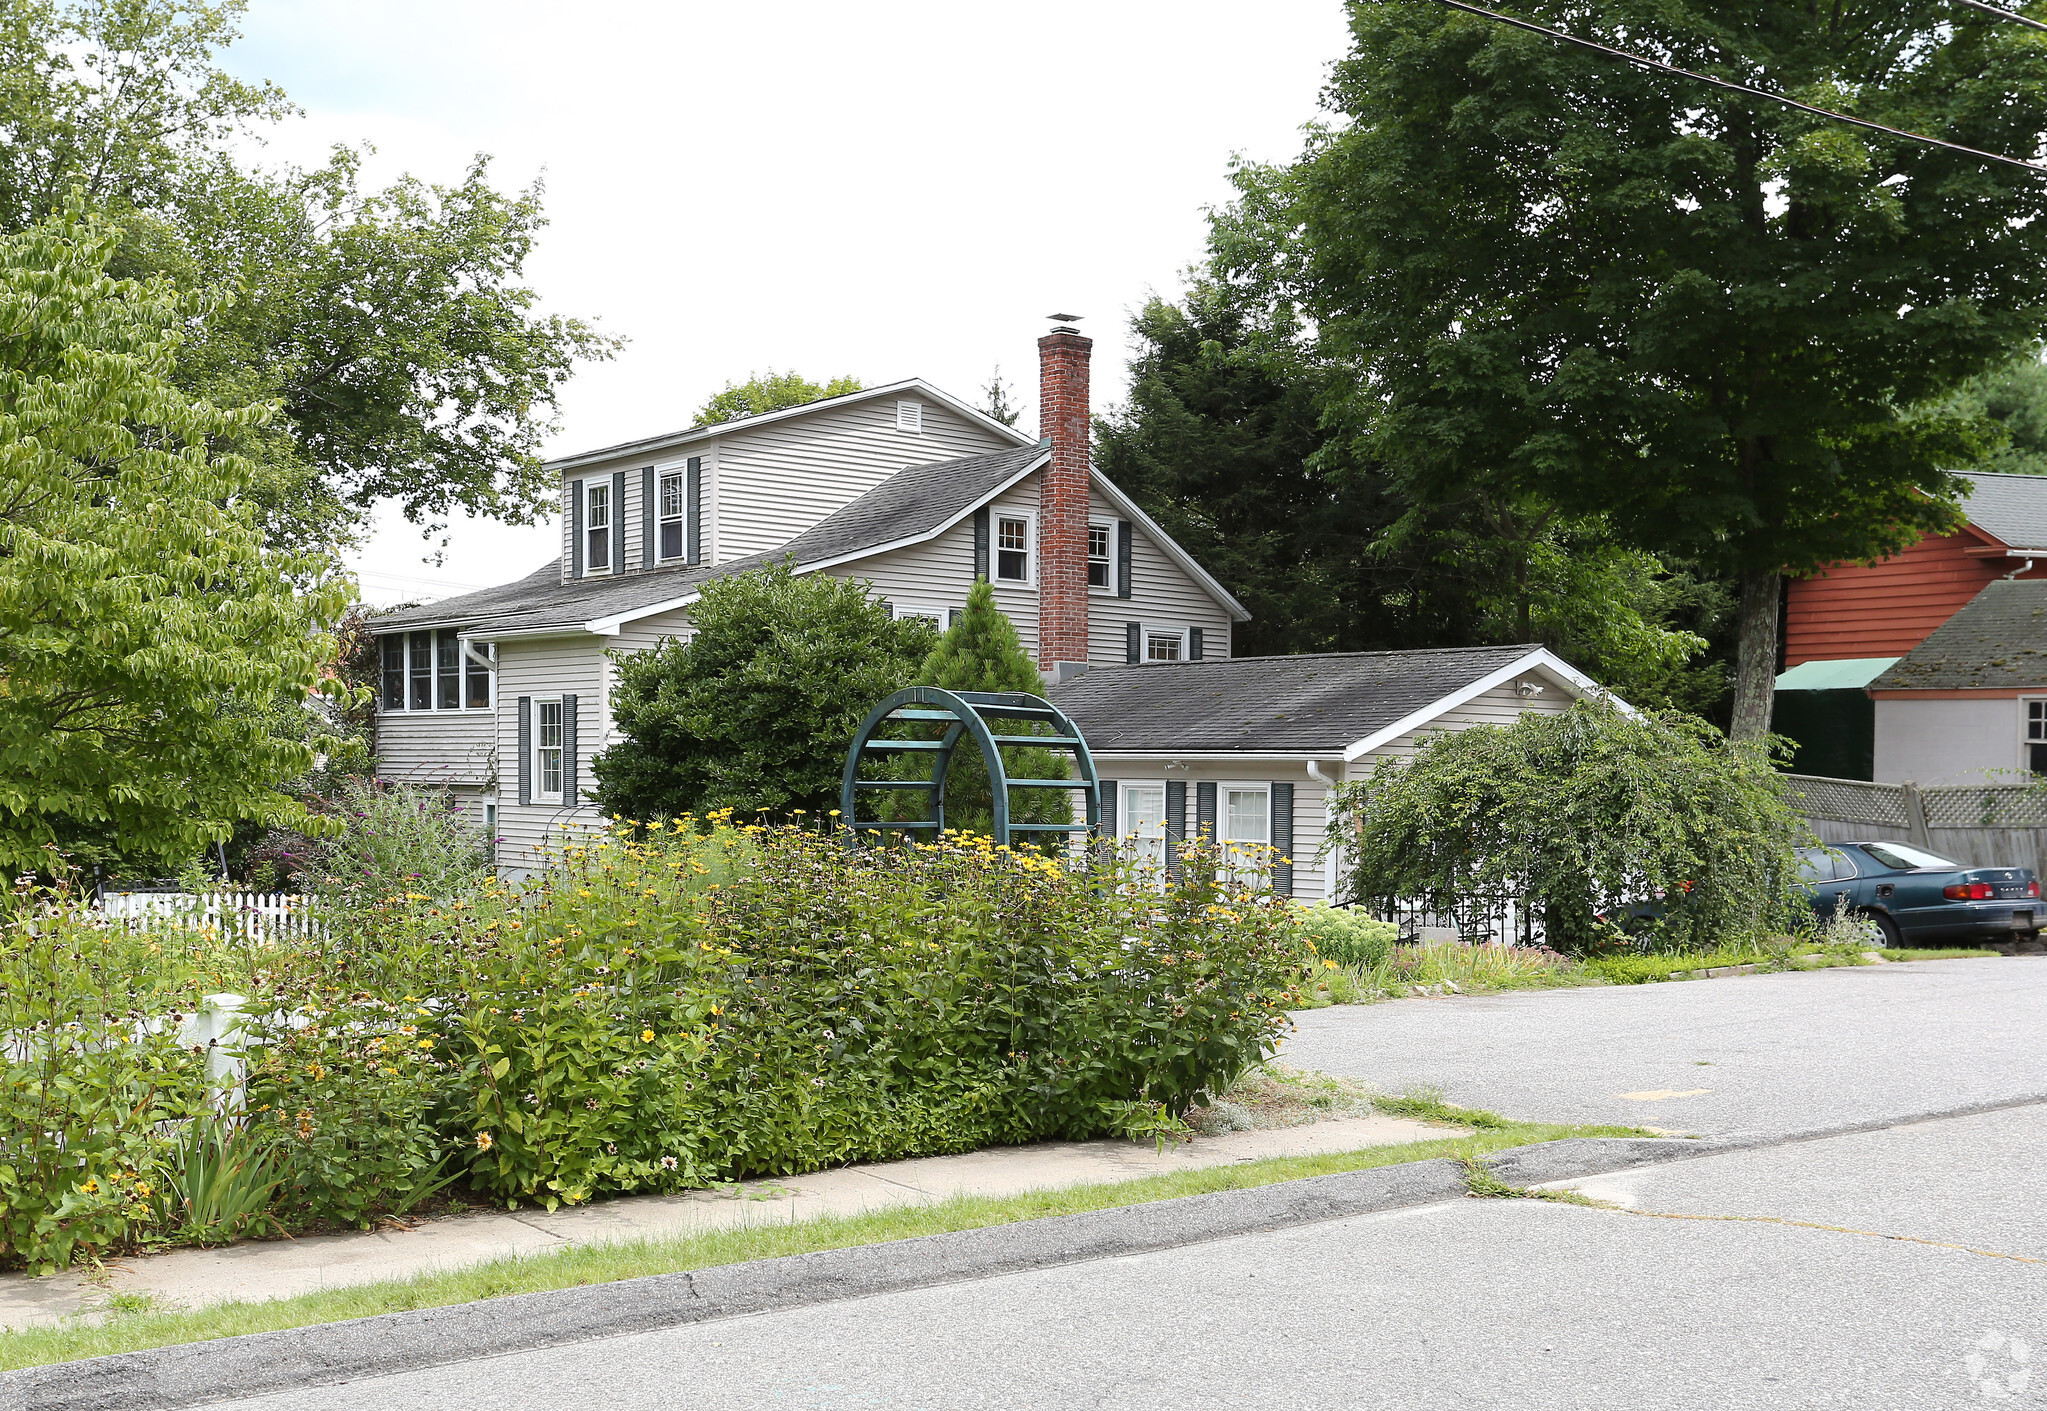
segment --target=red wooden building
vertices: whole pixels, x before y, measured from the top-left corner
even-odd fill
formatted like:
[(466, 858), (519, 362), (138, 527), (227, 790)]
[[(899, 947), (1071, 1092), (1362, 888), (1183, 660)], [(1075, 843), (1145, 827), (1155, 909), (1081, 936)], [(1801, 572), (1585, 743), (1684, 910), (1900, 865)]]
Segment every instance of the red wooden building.
[(1897, 556), (1873, 565), (1840, 565), (1787, 585), (1784, 665), (1790, 669), (1806, 662), (1900, 657), (1908, 653), (1991, 582), (2005, 578), (2047, 577), (2047, 476), (1972, 474), (1976, 489), (1965, 503), (1970, 522), (1954, 535), (1926, 537)]
[(1839, 565), (1788, 585), (1785, 610), (1785, 672), (1778, 680), (1773, 728), (1799, 744), (1794, 769), (1807, 773), (1930, 785), (2003, 777), (2033, 768), (2047, 734), (2047, 687), (1986, 672), (2022, 645), (2016, 640), (2001, 646), (2002, 637), (2023, 634), (2008, 615), (1978, 613), (1999, 642), (1971, 636), (1964, 656), (1985, 658), (1963, 671), (1956, 641), (1927, 639), (2003, 579), (2047, 579), (2047, 476), (1972, 474), (1966, 525), (1954, 534), (1926, 537), (1894, 557), (1872, 565)]

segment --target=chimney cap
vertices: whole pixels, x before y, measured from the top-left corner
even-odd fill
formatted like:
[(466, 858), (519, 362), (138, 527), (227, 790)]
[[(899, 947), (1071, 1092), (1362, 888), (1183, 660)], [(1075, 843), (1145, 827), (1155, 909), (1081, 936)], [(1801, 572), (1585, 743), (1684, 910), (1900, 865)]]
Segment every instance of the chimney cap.
[[(1069, 325), (1079, 321), (1085, 316), (1069, 313), (1055, 313), (1045, 316), (1056, 325)], [(1054, 331), (1078, 331), (1063, 328)]]

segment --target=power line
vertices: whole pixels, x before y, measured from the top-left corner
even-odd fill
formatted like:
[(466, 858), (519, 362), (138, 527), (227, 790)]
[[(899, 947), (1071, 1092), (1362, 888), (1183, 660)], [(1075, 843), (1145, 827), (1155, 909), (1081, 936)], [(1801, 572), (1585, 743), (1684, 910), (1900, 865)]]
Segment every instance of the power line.
[[(2047, 174), (2047, 165), (1981, 150), (1811, 105), (1782, 95), (1687, 70), (1644, 56), (1576, 36), (1561, 30), (1495, 12), (1460, 0), (1435, 0), (1439, 4), (1531, 32), (1542, 34), (1640, 66), (1682, 77), (1733, 92), (1765, 100), (1844, 123), (2038, 173)], [(2008, 19), (2020, 18), (1985, 4), (1985, 8)]]
[(2043, 31), (2047, 31), (2047, 24), (2021, 15), (2015, 14), (1988, 3), (1984, 0), (1956, 0), (1957, 4), (2015, 23)]

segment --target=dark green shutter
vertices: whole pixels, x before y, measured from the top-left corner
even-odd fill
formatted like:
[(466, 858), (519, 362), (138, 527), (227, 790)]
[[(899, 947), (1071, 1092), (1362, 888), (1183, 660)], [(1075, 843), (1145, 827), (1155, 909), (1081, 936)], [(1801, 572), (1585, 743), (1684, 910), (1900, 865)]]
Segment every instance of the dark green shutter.
[(1203, 841), (1212, 844), (1217, 840), (1217, 784), (1211, 781), (1198, 783), (1196, 787), (1196, 812), (1197, 834)]
[(1127, 521), (1117, 521), (1117, 596), (1126, 600), (1132, 596), (1133, 584), (1132, 558), (1133, 554), (1134, 525)]
[(702, 562), (702, 537), (703, 505), (701, 457), (689, 457), (687, 464), (688, 529), (687, 560), (692, 565)]
[(1170, 875), (1178, 877), (1181, 865), (1179, 854), (1185, 839), (1186, 785), (1184, 781), (1168, 781), (1165, 787), (1166, 807), (1165, 827), (1167, 868)]
[(1294, 786), (1292, 782), (1274, 781), (1270, 783), (1270, 834), (1275, 853), (1273, 872), (1273, 890), (1277, 895), (1292, 896), (1294, 891), (1294, 869), (1292, 861), (1294, 842)]
[(622, 574), (628, 571), (629, 564), (626, 554), (626, 525), (625, 472), (619, 471), (612, 475), (610, 522), (608, 533), (610, 551), (610, 571), (615, 574)]
[(657, 484), (655, 467), (649, 466), (643, 469), (642, 480), (642, 550), (640, 561), (642, 569), (649, 569), (655, 566), (657, 559)]
[(1189, 660), (1202, 660), (1204, 653), (1204, 644), (1203, 629), (1197, 625), (1189, 628)]
[(564, 695), (561, 700), (562, 708), (562, 801), (565, 806), (574, 806), (578, 801), (577, 758), (577, 695)]
[(517, 697), (517, 802), (524, 807), (532, 803), (532, 794), (530, 770), (532, 758), (532, 705), (530, 696)]
[(990, 526), (989, 511), (985, 506), (975, 510), (973, 518), (974, 553), (974, 573), (976, 581), (989, 579)]
[(1101, 800), (1100, 813), (1100, 830), (1102, 838), (1113, 839), (1118, 836), (1118, 809), (1119, 787), (1115, 780), (1099, 780)]
[(572, 576), (577, 579), (584, 577), (583, 504), (584, 482), (579, 480), (570, 483), (570, 525)]
[(1126, 660), (1128, 664), (1137, 664), (1141, 659), (1141, 643), (1142, 629), (1140, 623), (1132, 622), (1126, 624)]

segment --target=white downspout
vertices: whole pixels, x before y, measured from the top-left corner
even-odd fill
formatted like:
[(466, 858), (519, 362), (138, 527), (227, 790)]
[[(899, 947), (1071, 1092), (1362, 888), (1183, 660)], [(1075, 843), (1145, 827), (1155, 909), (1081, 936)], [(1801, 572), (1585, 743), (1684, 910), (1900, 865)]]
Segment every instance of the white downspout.
[(1334, 838), (1332, 830), (1333, 821), (1332, 802), (1334, 789), (1340, 780), (1323, 772), (1318, 761), (1312, 759), (1306, 762), (1307, 777), (1325, 786), (1323, 866), (1324, 904), (1333, 904), (1337, 893), (1337, 879), (1340, 874), (1340, 843)]

